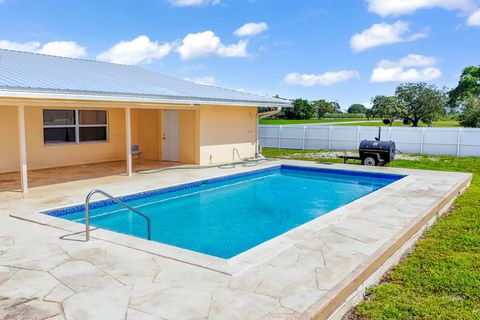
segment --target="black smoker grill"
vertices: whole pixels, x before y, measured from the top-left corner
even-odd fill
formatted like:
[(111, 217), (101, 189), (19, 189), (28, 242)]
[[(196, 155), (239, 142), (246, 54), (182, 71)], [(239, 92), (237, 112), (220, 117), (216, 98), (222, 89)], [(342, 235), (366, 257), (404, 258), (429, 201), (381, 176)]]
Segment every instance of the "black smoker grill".
[(344, 159), (344, 164), (348, 159), (357, 160), (361, 160), (364, 165), (373, 166), (385, 165), (395, 159), (395, 155), (396, 149), (394, 141), (380, 141), (381, 130), (379, 127), (379, 136), (373, 140), (364, 140), (360, 142), (359, 151), (359, 156), (339, 156)]
[(365, 165), (375, 166), (380, 165), (384, 165), (394, 160), (395, 156), (395, 143), (392, 141), (363, 140), (360, 144), (359, 149), (359, 153), (361, 161)]

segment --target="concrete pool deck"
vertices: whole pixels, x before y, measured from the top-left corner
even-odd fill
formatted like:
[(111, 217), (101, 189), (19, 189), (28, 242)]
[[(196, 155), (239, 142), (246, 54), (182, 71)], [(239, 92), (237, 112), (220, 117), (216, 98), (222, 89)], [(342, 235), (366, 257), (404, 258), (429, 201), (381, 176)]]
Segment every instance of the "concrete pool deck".
[[(353, 165), (331, 165), (285, 160), (266, 163), (251, 168), (239, 167), (232, 169), (175, 170), (131, 177), (113, 176), (32, 188), (28, 194), (13, 192), (0, 192), (0, 318), (45, 319), (315, 319), (340, 318), (356, 302), (361, 298), (365, 287), (374, 284), (402, 255), (468, 185), (471, 174), (388, 168), (364, 167)], [(82, 203), (86, 194), (94, 188), (100, 188), (116, 196), (182, 183), (274, 166), (281, 163), (351, 170), (404, 174), (408, 176), (281, 236), (281, 244), (269, 244), (252, 256), (244, 256), (244, 261), (232, 269), (222, 269), (218, 266), (205, 265), (202, 257), (194, 264), (187, 256), (190, 252), (172, 256), (159, 251), (157, 244), (103, 230), (93, 230), (91, 242), (83, 242), (84, 234), (69, 235), (84, 230), (83, 224), (63, 224), (64, 220), (43, 215), (39, 211)]]

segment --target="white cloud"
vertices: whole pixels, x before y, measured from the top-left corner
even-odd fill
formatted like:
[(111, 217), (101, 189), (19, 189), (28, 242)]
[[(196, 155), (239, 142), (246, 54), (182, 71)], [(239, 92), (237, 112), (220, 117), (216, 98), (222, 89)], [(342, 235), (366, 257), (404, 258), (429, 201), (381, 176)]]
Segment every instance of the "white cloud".
[(217, 51), (217, 55), (224, 57), (246, 57), (247, 55), (247, 49), (248, 41), (244, 40), (242, 40), (235, 44), (225, 45), (220, 45)]
[(396, 16), (408, 14), (411, 14), (420, 9), (441, 8), (448, 10), (459, 10), (463, 12), (469, 12), (474, 9), (477, 5), (475, 0), (367, 0), (369, 9), (369, 11), (380, 15), (381, 16)]
[(318, 85), (328, 86), (340, 82), (346, 81), (352, 78), (359, 78), (359, 73), (355, 70), (345, 70), (339, 71), (326, 72), (322, 74), (301, 74), (296, 72), (285, 75), (284, 81), (287, 85), (292, 85), (311, 86)]
[(438, 64), (438, 60), (435, 57), (422, 55), (418, 54), (410, 54), (406, 56), (397, 61), (385, 60), (380, 61), (379, 65), (380, 64), (383, 66), (392, 66), (413, 67), (418, 67), (429, 66), (433, 65)]
[(373, 82), (404, 82), (427, 81), (436, 79), (441, 76), (441, 70), (435, 66), (439, 61), (434, 57), (425, 56), (421, 55), (411, 54), (397, 61), (381, 60), (373, 70), (370, 81)]
[(427, 36), (427, 32), (422, 32), (410, 34), (410, 28), (409, 23), (402, 21), (398, 21), (393, 24), (382, 23), (373, 25), (368, 29), (363, 30), (363, 31), (352, 36), (350, 40), (350, 45), (353, 50), (357, 52), (379, 46), (403, 42), (413, 41)]
[(174, 5), (172, 6), (184, 7), (191, 6), (195, 6), (214, 5), (218, 4), (222, 1), (218, 0), (169, 0), (170, 4)]
[(216, 78), (213, 76), (207, 76), (203, 77), (200, 77), (191, 79), (189, 78), (185, 78), (185, 80), (192, 81), (196, 83), (205, 85), (209, 85), (211, 86), (216, 85)]
[(0, 48), (19, 51), (34, 52), (40, 48), (41, 44), (38, 42), (30, 41), (32, 42), (19, 43), (6, 40), (0, 40)]
[(378, 67), (373, 70), (371, 78), (371, 82), (405, 82), (428, 81), (433, 80), (438, 78), (442, 75), (440, 69), (433, 67), (428, 67), (420, 69), (415, 68), (411, 68), (407, 69), (399, 67), (395, 68), (384, 68)]
[(80, 46), (76, 43), (72, 41), (55, 41), (46, 43), (42, 46), (40, 42), (33, 41), (22, 43), (14, 42), (6, 40), (0, 40), (0, 48), (21, 51), (32, 52), (65, 57), (78, 58), (83, 57), (87, 54), (85, 48)]
[(55, 42), (50, 42), (43, 45), (41, 49), (37, 51), (39, 53), (58, 56), (76, 58), (84, 57), (86, 54), (85, 48), (80, 46), (76, 43), (72, 41), (53, 41)]
[(247, 57), (247, 49), (248, 41), (242, 40), (235, 44), (226, 45), (222, 43), (219, 37), (215, 35), (215, 33), (211, 31), (202, 32), (193, 34), (189, 34), (182, 40), (182, 44), (175, 50), (180, 54), (182, 60), (207, 57), (211, 55), (216, 55), (224, 57)]
[(268, 29), (268, 25), (264, 22), (257, 23), (251, 22), (252, 23), (247, 23), (242, 26), (236, 30), (235, 30), (234, 34), (239, 37), (252, 36), (259, 34), (267, 30)]
[(469, 16), (467, 20), (467, 24), (471, 26), (480, 26), (480, 9), (479, 9), (473, 13)]
[(156, 41), (151, 41), (146, 35), (142, 35), (130, 41), (121, 41), (106, 51), (101, 53), (97, 56), (97, 60), (105, 61), (114, 63), (129, 64), (148, 63), (156, 59), (160, 59), (169, 54), (172, 49), (171, 43), (160, 44)]
[(200, 33), (192, 34), (188, 34), (182, 41), (182, 45), (177, 48), (177, 51), (180, 55), (182, 59), (186, 59), (197, 58), (205, 57), (216, 52), (221, 43), (220, 38), (215, 35), (212, 31), (207, 31)]
[(438, 63), (437, 59), (434, 57), (415, 54), (411, 54), (404, 57), (398, 61), (382, 60), (376, 65), (385, 68), (402, 67), (425, 67), (435, 65)]

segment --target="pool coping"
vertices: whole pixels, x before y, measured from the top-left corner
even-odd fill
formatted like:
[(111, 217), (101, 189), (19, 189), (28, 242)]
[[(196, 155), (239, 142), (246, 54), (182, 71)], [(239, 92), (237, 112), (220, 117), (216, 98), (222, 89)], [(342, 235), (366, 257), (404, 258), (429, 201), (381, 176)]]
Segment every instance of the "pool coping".
[[(230, 174), (206, 179), (171, 185), (165, 187), (145, 190), (117, 196), (121, 201), (127, 201), (159, 194), (186, 189), (200, 185), (205, 181), (212, 182), (219, 182), (259, 173), (272, 171), (283, 168), (304, 171), (320, 172), (358, 176), (390, 176), (399, 179), (383, 187), (367, 194), (344, 205), (253, 247), (230, 258), (226, 259), (182, 248), (159, 242), (100, 228), (91, 227), (91, 238), (102, 240), (196, 266), (229, 275), (236, 275), (261, 264), (302, 239), (317, 228), (340, 219), (347, 213), (349, 208), (358, 204), (361, 200), (369, 202), (370, 197), (375, 197), (377, 193), (392, 185), (400, 186), (398, 182), (408, 183), (408, 175), (396, 173), (383, 173), (358, 170), (335, 168), (329, 168), (307, 165), (276, 163), (259, 169), (254, 168), (245, 172)], [(84, 208), (84, 204), (79, 203), (71, 205), (54, 207), (35, 211), (34, 214), (28, 213), (10, 214), (13, 217), (78, 233), (79, 226), (85, 228), (83, 223), (67, 220), (60, 217), (79, 211), (79, 207)], [(101, 200), (93, 202), (91, 208), (109, 206), (112, 200)], [(57, 210), (63, 214), (57, 216), (48, 214)]]
[(338, 320), (343, 319), (344, 315), (353, 307), (362, 301), (367, 288), (379, 283), (384, 274), (400, 261), (405, 253), (412, 249), (417, 241), (423, 236), (424, 232), (434, 224), (438, 219), (448, 212), (455, 199), (463, 193), (468, 188), (473, 177), (473, 174), (462, 173), (466, 176), (452, 188), (439, 197), (437, 199), (423, 215), (418, 215), (406, 226), (399, 231), (396, 237), (389, 238), (389, 241), (379, 248), (363, 263), (341, 281), (302, 315), (301, 319), (321, 319)]

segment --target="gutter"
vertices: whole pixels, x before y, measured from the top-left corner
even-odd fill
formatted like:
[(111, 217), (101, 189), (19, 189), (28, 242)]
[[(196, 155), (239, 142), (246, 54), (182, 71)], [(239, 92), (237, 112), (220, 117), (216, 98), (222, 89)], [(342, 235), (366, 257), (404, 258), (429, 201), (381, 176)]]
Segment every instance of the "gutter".
[(257, 148), (255, 156), (257, 157), (255, 158), (263, 158), (261, 147), (259, 143), (259, 120), (265, 118), (272, 116), (279, 113), (282, 109), (284, 107), (277, 106), (275, 110), (259, 113), (257, 115), (257, 128), (256, 137), (257, 135), (256, 144), (256, 148)]
[[(142, 95), (135, 95), (113, 94), (106, 93), (84, 94), (77, 92), (66, 93), (64, 92), (51, 92), (12, 90), (2, 90), (0, 87), (0, 99), (4, 98), (19, 99), (41, 99), (64, 100), (95, 101), (104, 101), (122, 103), (171, 104), (194, 105), (207, 105), (230, 106), (261, 107), (276, 107), (283, 102), (271, 101), (273, 102), (265, 101), (223, 99), (188, 97), (169, 97)], [(289, 101), (285, 101), (285, 106), (291, 105)]]
[(264, 118), (269, 117), (278, 113), (281, 112), (281, 111), (283, 107), (281, 107), (277, 106), (275, 110), (265, 112), (257, 114), (257, 120), (263, 119)]

